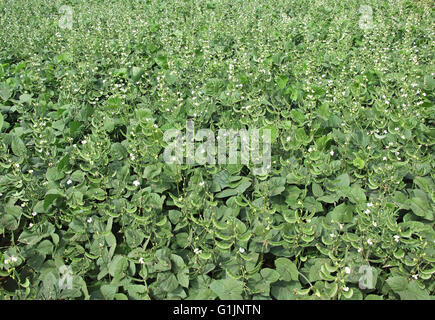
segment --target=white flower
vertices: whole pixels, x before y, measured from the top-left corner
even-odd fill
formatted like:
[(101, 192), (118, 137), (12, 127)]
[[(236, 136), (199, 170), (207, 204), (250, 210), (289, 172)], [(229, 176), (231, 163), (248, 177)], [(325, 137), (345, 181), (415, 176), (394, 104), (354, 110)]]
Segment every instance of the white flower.
[(146, 263), (144, 262), (144, 258), (142, 257), (139, 258), (139, 263), (142, 264)]
[(373, 203), (367, 203), (367, 207), (373, 207)]
[(411, 276), (416, 280), (418, 279), (418, 275), (416, 274)]
[(32, 212), (32, 216), (36, 216), (37, 214), (37, 212)]
[(20, 206), (24, 208), (25, 207), (25, 203), (22, 203)]
[(347, 286), (343, 288), (343, 291), (348, 292), (349, 290), (349, 288)]
[(290, 140), (291, 139), (289, 135), (286, 139), (287, 142), (290, 141)]
[(137, 187), (138, 186), (140, 185), (140, 182), (137, 180), (136, 179), (133, 183), (133, 185)]
[(16, 168), (19, 168), (20, 166), (17, 162), (15, 165)]
[(91, 217), (87, 219), (87, 222), (90, 223), (92, 222), (92, 218)]
[(334, 151), (332, 149), (330, 152), (331, 157), (332, 156), (334, 155)]
[(368, 238), (367, 242), (369, 245), (373, 245), (373, 243), (370, 238), (369, 240)]
[(335, 234), (331, 233), (330, 236), (331, 238), (335, 238), (337, 236)]
[(200, 248), (195, 248), (194, 251), (195, 254), (198, 254), (202, 253), (202, 250), (198, 249)]
[(84, 146), (87, 142), (87, 140), (84, 140), (81, 142)]
[(364, 212), (367, 214), (369, 214), (371, 211), (368, 209), (367, 208)]
[(344, 270), (346, 274), (350, 274), (351, 273), (351, 269), (349, 267), (345, 267), (345, 269)]
[(393, 236), (393, 237), (396, 242), (399, 242), (400, 240), (400, 236), (396, 235)]
[(73, 181), (69, 179), (66, 183), (68, 184), (66, 185), (70, 185), (72, 182)]
[(376, 224), (378, 223), (374, 222), (371, 224), (375, 227), (378, 225)]
[(362, 248), (358, 248), (357, 251), (358, 253), (362, 252)]
[(28, 173), (31, 174), (34, 172), (31, 168), (29, 171), (28, 169)]
[(308, 152), (312, 152), (312, 148), (310, 147), (309, 146)]
[(240, 246), (239, 251), (240, 253), (244, 253), (245, 251), (245, 249), (241, 247)]
[(204, 184), (204, 181), (201, 181), (199, 184), (199, 186), (204, 186), (205, 182)]
[(387, 159), (387, 157), (384, 156), (383, 159), (385, 162)]

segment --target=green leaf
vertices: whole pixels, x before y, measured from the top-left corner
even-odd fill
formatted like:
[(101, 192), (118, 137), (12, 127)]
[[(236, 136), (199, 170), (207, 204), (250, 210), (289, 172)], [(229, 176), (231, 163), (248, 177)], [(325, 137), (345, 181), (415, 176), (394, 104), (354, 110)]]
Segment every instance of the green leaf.
[(274, 177), (269, 180), (269, 188), (270, 196), (275, 196), (280, 194), (285, 190), (285, 186), (286, 178), (282, 177)]
[(383, 300), (382, 296), (373, 294), (370, 294), (366, 296), (365, 299), (366, 300)]
[(314, 182), (313, 182), (312, 186), (312, 190), (313, 194), (316, 198), (322, 197), (324, 193), (320, 185)]
[(189, 270), (190, 269), (186, 268), (184, 269), (178, 273), (177, 274), (177, 279), (179, 283), (182, 287), (188, 288), (189, 286), (189, 273), (188, 275)]
[(298, 125), (302, 125), (305, 121), (306, 120), (304, 114), (300, 111), (297, 109), (292, 109), (290, 113), (291, 117), (294, 122), (300, 124)]
[(117, 291), (117, 286), (109, 284), (105, 284), (100, 287), (100, 290), (103, 296), (106, 300), (113, 300)]
[(297, 299), (297, 294), (296, 296), (295, 290), (300, 289), (300, 285), (299, 282), (293, 281), (289, 282), (285, 281), (279, 281), (271, 287), (271, 295), (278, 300), (293, 300)]
[(47, 169), (46, 176), (47, 180), (52, 181), (56, 181), (62, 179), (64, 176), (63, 172), (61, 172), (56, 168), (58, 167), (51, 167)]
[(19, 222), (17, 218), (10, 214), (4, 214), (0, 216), (0, 231), (2, 227), (3, 228), (4, 228), (11, 231), (15, 230), (18, 228)]
[(18, 239), (19, 242), (32, 246), (39, 242), (43, 237), (39, 234), (34, 232), (35, 231), (24, 230), (21, 234)]
[(234, 189), (236, 190), (238, 194), (241, 194), (246, 191), (249, 187), (250, 185), (251, 187), (251, 182), (249, 181), (244, 181)]
[(228, 279), (215, 280), (214, 279), (210, 285), (210, 289), (222, 300), (241, 300), (243, 291), (243, 282), (232, 278), (226, 278)]
[(140, 245), (144, 239), (145, 237), (145, 235), (140, 229), (130, 228), (125, 231), (126, 242), (130, 248), (134, 248)]
[(127, 269), (128, 265), (128, 260), (123, 256), (119, 255), (115, 255), (109, 265), (108, 269), (111, 276), (120, 278), (122, 275), (123, 271)]
[(50, 205), (56, 200), (63, 197), (63, 194), (59, 191), (55, 189), (50, 189), (52, 190), (47, 191), (46, 195), (44, 199), (43, 209), (46, 210), (47, 210)]
[(204, 260), (207, 260), (211, 258), (211, 253), (209, 252), (202, 252), (198, 254), (199, 257)]
[(224, 198), (236, 195), (238, 194), (237, 190), (233, 189), (225, 189), (225, 190), (218, 193), (215, 197), (218, 198)]
[(293, 262), (286, 258), (279, 258), (275, 260), (275, 264), (277, 272), (280, 274), (280, 278), (285, 281), (298, 280), (299, 273), (296, 266)]
[(418, 283), (414, 280), (413, 280), (408, 284), (408, 289), (406, 293), (399, 293), (400, 295), (402, 300), (433, 300), (433, 298), (428, 294), (427, 290), (420, 288)]
[(342, 188), (349, 187), (350, 183), (350, 179), (348, 174), (346, 173), (340, 175), (333, 181), (337, 184), (335, 185), (339, 188)]
[(333, 282), (331, 287), (328, 292), (328, 297), (331, 298), (332, 298), (337, 294), (338, 290), (338, 286), (337, 282)]
[(90, 199), (95, 199), (101, 201), (105, 200), (106, 198), (106, 193), (103, 189), (99, 188), (91, 188), (93, 189), (89, 189), (86, 194)]
[(365, 165), (365, 161), (364, 160), (360, 158), (357, 158), (353, 160), (353, 165), (357, 167), (359, 169), (363, 169)]
[(105, 239), (109, 247), (113, 247), (116, 246), (116, 237), (112, 234), (114, 233), (109, 232), (106, 236), (105, 234)]
[(57, 169), (58, 171), (63, 173), (65, 168), (69, 165), (70, 156), (67, 154), (60, 160), (57, 166)]
[(115, 121), (111, 118), (107, 116), (106, 116), (103, 122), (103, 129), (108, 132), (112, 132), (114, 130), (115, 126)]
[(302, 192), (297, 186), (289, 186), (291, 187), (287, 187), (286, 192), (287, 194), (286, 199), (286, 203), (290, 205), (296, 203), (297, 201), (297, 200)]
[(14, 135), (13, 137), (12, 135), (11, 147), (14, 154), (21, 157), (25, 156), (27, 150), (23, 141), (18, 137)]
[(334, 208), (332, 212), (328, 214), (328, 217), (330, 217), (331, 221), (342, 223), (349, 223), (352, 221), (353, 217), (354, 206), (343, 203)]
[(37, 247), (37, 252), (38, 250), (41, 254), (48, 255), (53, 253), (53, 249), (54, 247), (50, 240), (43, 240), (42, 243), (41, 241)]
[(275, 282), (279, 280), (280, 275), (276, 270), (268, 268), (265, 268), (261, 270), (260, 273), (264, 280), (270, 282), (270, 283)]
[(366, 202), (366, 198), (365, 191), (361, 188), (358, 186), (354, 185), (349, 189), (348, 196), (349, 199), (352, 203), (357, 204), (362, 204)]
[(386, 282), (389, 286), (394, 292), (398, 292), (406, 290), (408, 285), (407, 280), (405, 277), (398, 276), (394, 276), (387, 279)]
[(71, 121), (69, 124), (70, 133), (73, 137), (77, 135), (79, 133), (81, 126), (82, 128), (83, 123), (80, 121)]
[(156, 177), (161, 174), (162, 168), (159, 166), (155, 165), (151, 165), (146, 167), (143, 174), (143, 178), (148, 179), (152, 179)]
[(20, 95), (19, 99), (20, 103), (31, 103), (32, 99), (31, 95), (27, 94), (24, 94)]
[(4, 209), (6, 213), (11, 215), (18, 219), (20, 218), (23, 212), (21, 207), (14, 205), (6, 205)]
[(278, 87), (281, 89), (284, 89), (289, 79), (288, 78), (288, 77), (281, 75), (277, 80)]
[(138, 81), (145, 71), (143, 68), (134, 66), (132, 69), (131, 74), (132, 80), (136, 82), (137, 81)]
[[(274, 143), (276, 140), (278, 136), (279, 132), (277, 128), (273, 126), (266, 126), (262, 128), (264, 129), (262, 130), (270, 130), (271, 143)], [(263, 133), (263, 131), (260, 132), (260, 137), (262, 137)]]
[(313, 197), (309, 196), (305, 198), (303, 204), (306, 209), (310, 212), (313, 213), (322, 212), (323, 210), (322, 204)]
[(5, 101), (7, 101), (12, 95), (12, 89), (8, 84), (2, 83), (0, 85), (0, 97)]
[(423, 217), (428, 220), (434, 220), (434, 215), (430, 205), (427, 199), (427, 198), (418, 197), (414, 197), (410, 199), (408, 203), (412, 211), (418, 216)]
[(409, 282), (407, 278), (399, 276), (394, 276), (387, 279), (386, 281), (388, 285), (395, 293), (399, 295), (402, 300), (431, 300), (431, 298), (427, 291), (421, 288), (420, 287), (417, 281), (413, 280)]
[(166, 279), (160, 282), (160, 286), (159, 286), (163, 291), (170, 292), (174, 291), (178, 286), (179, 284), (177, 278), (174, 274), (171, 273)]
[(330, 115), (329, 106), (327, 103), (323, 103), (319, 108), (317, 112), (320, 118), (321, 118), (326, 121), (327, 120), (328, 120)]
[(147, 295), (146, 294), (147, 290), (146, 286), (142, 285), (129, 285), (125, 287), (127, 290), (130, 297), (136, 300), (148, 300), (146, 299)]
[(318, 198), (317, 200), (320, 201), (327, 203), (336, 203), (340, 199), (340, 195), (336, 194), (331, 194), (329, 195), (325, 195)]

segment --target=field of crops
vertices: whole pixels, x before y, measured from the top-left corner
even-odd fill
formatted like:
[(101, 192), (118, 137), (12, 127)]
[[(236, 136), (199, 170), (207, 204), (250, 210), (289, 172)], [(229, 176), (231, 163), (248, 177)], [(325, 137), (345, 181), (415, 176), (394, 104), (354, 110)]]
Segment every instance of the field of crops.
[[(432, 299), (435, 295), (435, 182), (434, 9), (432, 1), (398, 0), (58, 0), (2, 0), (0, 10), (0, 299), (249, 299), (360, 299)], [(270, 160), (260, 173), (253, 158), (246, 162), (167, 162), (164, 156), (170, 144), (167, 133), (173, 130), (184, 133), (175, 144), (187, 158), (189, 122), (198, 130), (218, 134), (219, 130), (246, 131), (253, 144), (253, 130), (258, 129), (264, 142), (268, 133)], [(196, 147), (202, 138), (195, 135)]]

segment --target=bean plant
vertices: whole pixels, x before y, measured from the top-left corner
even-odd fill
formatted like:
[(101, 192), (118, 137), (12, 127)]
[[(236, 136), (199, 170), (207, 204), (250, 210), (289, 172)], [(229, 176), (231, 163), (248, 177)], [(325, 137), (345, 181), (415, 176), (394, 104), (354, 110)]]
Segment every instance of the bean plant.
[[(435, 263), (435, 204), (434, 9), (431, 1), (401, 0), (170, 0), (2, 0), (0, 10), (0, 299), (156, 299), (230, 299), (261, 300), (326, 299), (359, 300), (433, 299)], [(264, 175), (253, 174), (254, 164), (168, 164), (163, 159), (166, 130), (184, 130), (187, 119), (194, 122), (195, 128), (228, 129), (258, 128), (271, 130), (271, 169)]]

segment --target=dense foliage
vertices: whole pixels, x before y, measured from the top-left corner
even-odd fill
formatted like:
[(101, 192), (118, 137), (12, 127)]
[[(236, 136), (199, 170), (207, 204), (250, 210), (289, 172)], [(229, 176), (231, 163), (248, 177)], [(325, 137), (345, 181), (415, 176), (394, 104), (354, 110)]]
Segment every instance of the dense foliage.
[[(434, 215), (435, 211), (434, 150), (434, 13), (430, 2), (405, 0), (287, 0), (124, 0), (84, 1), (2, 0), (0, 7), (0, 298), (11, 299), (431, 299), (434, 293), (435, 251)], [(251, 165), (168, 165), (162, 160), (164, 131), (173, 128), (184, 129), (187, 119), (193, 119), (196, 128), (268, 128), (272, 130), (272, 167), (268, 175), (253, 175)], [(66, 269), (72, 274), (72, 287), (64, 288), (61, 284)], [(72, 28), (61, 25), (71, 17)], [(71, 7), (71, 16), (58, 8)], [(373, 287), (365, 284), (371, 276)]]

